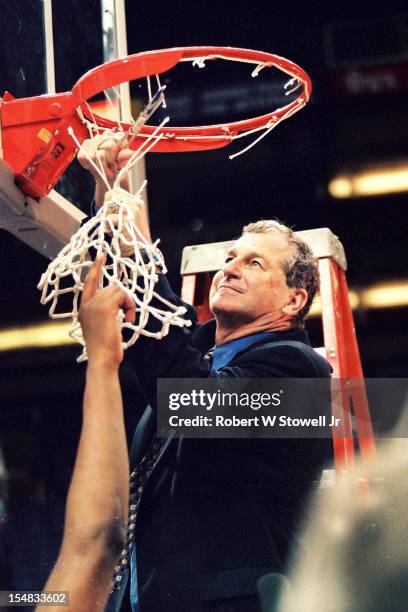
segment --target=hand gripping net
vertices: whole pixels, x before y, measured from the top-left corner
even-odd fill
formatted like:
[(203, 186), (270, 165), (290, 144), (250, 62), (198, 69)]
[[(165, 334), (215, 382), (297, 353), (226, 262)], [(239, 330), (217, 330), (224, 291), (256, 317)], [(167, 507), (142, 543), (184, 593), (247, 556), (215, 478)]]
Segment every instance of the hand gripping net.
[[(134, 324), (127, 322), (120, 315), (120, 323), (122, 330), (128, 337), (123, 343), (124, 350), (134, 344), (141, 334), (159, 339), (168, 334), (170, 325), (188, 326), (192, 323), (181, 316), (187, 311), (184, 307), (176, 306), (163, 298), (154, 289), (158, 276), (158, 271), (165, 273), (166, 269), (163, 257), (158, 247), (159, 240), (151, 244), (146, 240), (134, 222), (135, 210), (144, 204), (140, 194), (145, 186), (146, 180), (134, 196), (119, 187), (120, 179), (147, 151), (149, 147), (141, 147), (132, 156), (126, 165), (119, 173), (111, 190), (102, 167), (98, 168), (84, 149), (89, 161), (100, 174), (110, 191), (110, 199), (103, 204), (96, 216), (87, 221), (75, 234), (43, 274), (38, 287), (42, 291), (41, 304), (51, 304), (49, 311), (51, 318), (72, 318), (72, 326), (68, 334), (84, 347), (77, 361), (84, 361), (87, 357), (85, 344), (78, 316), (79, 302), (87, 272), (96, 256), (105, 254), (105, 262), (102, 268), (101, 288), (117, 282), (129, 294), (136, 304), (136, 319)], [(60, 296), (72, 293), (72, 307), (68, 312), (56, 313)], [(160, 331), (153, 332), (146, 329), (150, 315), (161, 323)], [(117, 221), (112, 221), (112, 211), (117, 215)], [(159, 136), (153, 135), (151, 139), (153, 144)], [(71, 136), (76, 140), (75, 135), (71, 129)]]

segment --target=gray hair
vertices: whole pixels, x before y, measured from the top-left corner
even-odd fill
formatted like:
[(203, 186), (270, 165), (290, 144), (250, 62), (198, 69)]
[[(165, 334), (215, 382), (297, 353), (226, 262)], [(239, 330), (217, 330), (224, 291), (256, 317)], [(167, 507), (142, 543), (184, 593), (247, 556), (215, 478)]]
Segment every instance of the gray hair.
[(308, 298), (304, 307), (299, 311), (294, 319), (294, 323), (297, 327), (304, 328), (304, 321), (310, 309), (316, 293), (319, 289), (320, 284), (319, 279), (318, 262), (309, 246), (295, 234), (293, 230), (277, 220), (261, 220), (244, 226), (242, 234), (259, 233), (270, 233), (274, 231), (280, 231), (287, 239), (288, 243), (291, 248), (291, 255), (285, 265), (284, 270), (286, 277), (286, 283), (289, 288), (302, 288), (306, 290)]

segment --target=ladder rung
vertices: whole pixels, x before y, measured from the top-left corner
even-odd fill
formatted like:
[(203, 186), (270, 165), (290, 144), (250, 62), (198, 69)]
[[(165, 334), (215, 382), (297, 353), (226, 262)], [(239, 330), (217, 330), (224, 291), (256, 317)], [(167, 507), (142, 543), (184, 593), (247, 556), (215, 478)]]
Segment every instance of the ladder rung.
[[(231, 248), (235, 241), (219, 242), (188, 246), (183, 249), (181, 268), (182, 275), (216, 271), (223, 266), (227, 252)], [(343, 246), (338, 237), (327, 228), (318, 228), (316, 229), (297, 232), (295, 233), (309, 245), (316, 257), (321, 258), (332, 257), (344, 271), (348, 268)]]

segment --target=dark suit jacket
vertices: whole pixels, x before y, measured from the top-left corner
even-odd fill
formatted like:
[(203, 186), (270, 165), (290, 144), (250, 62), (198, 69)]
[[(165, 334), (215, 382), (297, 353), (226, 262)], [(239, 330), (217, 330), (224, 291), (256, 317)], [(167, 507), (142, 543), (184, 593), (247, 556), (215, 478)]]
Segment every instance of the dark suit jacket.
[[(141, 612), (197, 612), (203, 610), (257, 610), (256, 580), (269, 571), (282, 571), (299, 515), (303, 510), (306, 497), (319, 477), (322, 466), (328, 455), (328, 442), (323, 440), (245, 439), (181, 439), (171, 441), (150, 477), (144, 491), (139, 511), (136, 543)], [(299, 330), (283, 331), (277, 339), (258, 342), (235, 356), (227, 366), (214, 373), (202, 355), (214, 344), (215, 322), (211, 321), (201, 327), (194, 323), (191, 329), (172, 327), (168, 336), (159, 341), (142, 337), (128, 352), (127, 358), (132, 360), (139, 379), (141, 388), (152, 408), (147, 408), (136, 431), (132, 452), (134, 461), (139, 461), (145, 452), (155, 428), (156, 378), (204, 377), (251, 378), (330, 377), (330, 366), (310, 346), (306, 332)], [(161, 277), (158, 286), (161, 295), (176, 303), (181, 302), (171, 291), (165, 278)], [(190, 306), (187, 315), (195, 321), (195, 311)]]

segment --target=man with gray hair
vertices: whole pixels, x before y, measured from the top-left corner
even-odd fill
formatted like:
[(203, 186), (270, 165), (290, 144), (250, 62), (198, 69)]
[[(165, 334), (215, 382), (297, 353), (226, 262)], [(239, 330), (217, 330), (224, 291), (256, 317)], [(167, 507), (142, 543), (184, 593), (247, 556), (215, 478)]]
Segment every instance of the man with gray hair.
[[(258, 609), (256, 583), (263, 574), (282, 571), (308, 494), (318, 479), (328, 455), (328, 441), (312, 439), (206, 439), (170, 438), (152, 455), (152, 439), (156, 428), (157, 378), (273, 379), (280, 378), (329, 378), (331, 366), (311, 348), (303, 323), (318, 287), (318, 265), (308, 246), (287, 227), (277, 221), (258, 221), (243, 228), (242, 234), (229, 251), (222, 269), (215, 274), (210, 291), (210, 305), (214, 318), (203, 325), (197, 324), (195, 308), (186, 305), (191, 328), (171, 327), (169, 334), (159, 341), (143, 336), (127, 352), (126, 359), (132, 363), (144, 395), (149, 404), (136, 430), (131, 457), (136, 476), (144, 457), (150, 469), (147, 479), (133, 483), (136, 491), (131, 499), (133, 516), (131, 528), (136, 544), (132, 552), (131, 587), (132, 607), (142, 612), (217, 611), (254, 611)], [(170, 288), (165, 275), (160, 274), (155, 291), (174, 304), (182, 303)], [(146, 228), (146, 216), (142, 207), (135, 207), (135, 223)], [(98, 205), (102, 203), (104, 185), (97, 184)], [(117, 579), (124, 584), (123, 573), (118, 565)], [(106, 153), (106, 159), (116, 153), (113, 149)], [(155, 331), (155, 321), (150, 321), (150, 331)]]
[(291, 249), (291, 255), (284, 266), (284, 270), (288, 287), (293, 288), (302, 288), (306, 290), (307, 296), (306, 303), (294, 318), (294, 324), (302, 328), (304, 327), (304, 321), (309, 312), (314, 298), (319, 287), (319, 277), (317, 261), (308, 245), (295, 234), (290, 228), (275, 220), (262, 220), (245, 226), (242, 231), (243, 234), (257, 233), (262, 234), (269, 233), (278, 230), (286, 237), (288, 244)]

